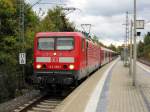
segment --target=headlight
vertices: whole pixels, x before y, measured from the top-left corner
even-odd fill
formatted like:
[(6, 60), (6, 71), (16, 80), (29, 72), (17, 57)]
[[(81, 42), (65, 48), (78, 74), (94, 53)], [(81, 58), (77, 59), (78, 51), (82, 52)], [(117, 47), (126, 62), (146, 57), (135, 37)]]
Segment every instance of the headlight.
[(74, 69), (74, 65), (70, 65), (69, 68), (69, 69), (73, 70)]
[(53, 55), (56, 56), (56, 52), (54, 52)]
[(36, 68), (39, 69), (42, 67), (39, 63), (37, 66), (36, 64)]

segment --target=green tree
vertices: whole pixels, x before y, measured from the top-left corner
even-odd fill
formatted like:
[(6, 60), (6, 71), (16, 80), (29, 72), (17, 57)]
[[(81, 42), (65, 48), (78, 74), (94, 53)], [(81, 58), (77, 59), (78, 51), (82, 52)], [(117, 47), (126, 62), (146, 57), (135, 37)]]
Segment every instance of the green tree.
[(121, 54), (121, 51), (123, 51), (123, 46), (119, 46), (116, 48), (116, 52), (120, 54)]
[(144, 57), (150, 61), (150, 34), (148, 33), (144, 38)]
[(116, 47), (112, 44), (108, 47), (108, 48), (112, 50), (113, 51), (117, 51)]
[(66, 17), (62, 9), (63, 8), (56, 6), (58, 7), (53, 8), (55, 9), (50, 9), (48, 12), (47, 16), (42, 20), (39, 28), (39, 32), (42, 28), (42, 31), (75, 31), (75, 27), (74, 27), (73, 23), (69, 22), (69, 21)]
[(146, 36), (145, 34), (144, 41), (144, 45), (146, 46), (150, 44), (150, 36), (149, 32)]
[[(15, 91), (17, 87), (19, 81), (20, 71), (21, 73), (20, 67), (18, 63), (18, 55), (20, 47), (22, 47), (22, 44), (20, 43), (19, 36), (19, 5), (18, 0), (0, 0), (0, 23), (0, 72), (3, 79), (3, 82), (1, 82), (0, 87), (5, 88), (5, 90), (0, 92), (8, 92), (6, 93), (1, 93), (0, 96), (0, 102), (14, 97), (15, 95)], [(30, 7), (29, 5), (24, 3), (25, 7), (25, 40), (26, 42), (25, 49), (28, 53), (29, 51), (31, 52), (33, 47), (33, 40), (34, 36), (33, 35), (35, 31), (35, 28), (37, 24), (39, 19), (37, 17)], [(28, 66), (32, 57), (32, 53), (30, 53), (29, 52), (30, 56), (28, 56), (27, 65)]]
[(98, 37), (94, 35), (93, 40), (94, 41), (98, 43), (99, 43)]
[(39, 17), (34, 12), (29, 4), (24, 3), (25, 9), (24, 13), (25, 19), (24, 17), (25, 29), (25, 41), (23, 44), (21, 40), (22, 37), (19, 37), (19, 30), (20, 32), (19, 25), (19, 13), (20, 9), (19, 5), (18, 0), (0, 0), (0, 77), (3, 81), (0, 81), (0, 102), (2, 102), (10, 99), (15, 97), (15, 94), (16, 90), (20, 84), (18, 84), (22, 81), (20, 79), (22, 78), (21, 73), (22, 72), (21, 67), (18, 62), (18, 55), (22, 47), (23, 47), (26, 52), (27, 56), (27, 63), (25, 66), (25, 79), (28, 75), (32, 74), (33, 51), (33, 42), (35, 33), (40, 31), (44, 32), (45, 31), (74, 31), (75, 29), (74, 25), (68, 20), (63, 12), (62, 8), (58, 7), (53, 8), (55, 9), (49, 9), (48, 14), (45, 18), (40, 21)]
[(138, 56), (139, 57), (143, 57), (144, 55), (144, 44), (141, 40), (138, 44), (138, 49), (137, 47), (138, 51), (137, 49), (138, 53), (137, 54)]

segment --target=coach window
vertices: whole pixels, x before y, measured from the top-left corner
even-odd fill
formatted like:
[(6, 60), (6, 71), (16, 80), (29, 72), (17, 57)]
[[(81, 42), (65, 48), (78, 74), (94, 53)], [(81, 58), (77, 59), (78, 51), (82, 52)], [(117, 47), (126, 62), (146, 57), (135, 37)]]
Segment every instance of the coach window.
[(38, 49), (41, 50), (54, 50), (54, 38), (39, 38), (38, 41)]

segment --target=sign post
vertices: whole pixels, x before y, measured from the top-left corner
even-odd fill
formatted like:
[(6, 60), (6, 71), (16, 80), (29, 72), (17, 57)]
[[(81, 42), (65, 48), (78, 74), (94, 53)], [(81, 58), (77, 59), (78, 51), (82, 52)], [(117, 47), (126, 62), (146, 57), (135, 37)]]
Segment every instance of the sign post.
[(26, 64), (26, 53), (19, 53), (19, 64), (23, 65)]
[(24, 66), (26, 63), (26, 53), (19, 53), (19, 64), (22, 65), (22, 76), (21, 74), (20, 78), (22, 82), (21, 81), (19, 86), (20, 88), (18, 89), (21, 89), (25, 83), (24, 78), (25, 70), (25, 66)]
[(136, 20), (136, 29), (144, 29), (145, 22), (143, 21), (145, 20)]
[(131, 20), (130, 33), (130, 66), (129, 73), (132, 77), (132, 65), (133, 67), (132, 60), (132, 55), (133, 57), (132, 50), (132, 42), (133, 38), (132, 40), (133, 35), (133, 31), (132, 33), (133, 27), (133, 21)]
[(134, 43), (133, 56), (133, 76), (132, 74), (133, 78), (133, 82), (132, 85), (135, 86), (136, 86), (136, 68), (137, 54), (137, 38), (136, 40), (137, 34), (136, 29), (144, 29), (144, 23), (145, 25), (144, 20), (136, 20), (136, 0), (134, 0)]

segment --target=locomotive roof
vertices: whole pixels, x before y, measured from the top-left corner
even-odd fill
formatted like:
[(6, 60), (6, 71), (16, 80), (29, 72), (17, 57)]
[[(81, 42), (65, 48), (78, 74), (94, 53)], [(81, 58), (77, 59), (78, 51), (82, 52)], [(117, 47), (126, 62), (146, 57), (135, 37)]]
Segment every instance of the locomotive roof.
[[(87, 38), (80, 32), (38, 32), (37, 34), (36, 32), (36, 37), (40, 37), (49, 36), (79, 36), (83, 38)], [(111, 50), (103, 47), (100, 48), (103, 50), (111, 52), (115, 52)], [(93, 40), (87, 39), (90, 41), (95, 44), (95, 42), (91, 41)]]
[(80, 32), (38, 32), (40, 33), (36, 33), (36, 37), (50, 36), (77, 36), (86, 37)]

